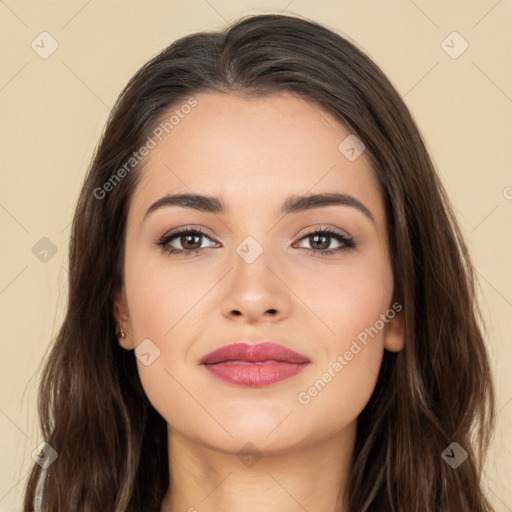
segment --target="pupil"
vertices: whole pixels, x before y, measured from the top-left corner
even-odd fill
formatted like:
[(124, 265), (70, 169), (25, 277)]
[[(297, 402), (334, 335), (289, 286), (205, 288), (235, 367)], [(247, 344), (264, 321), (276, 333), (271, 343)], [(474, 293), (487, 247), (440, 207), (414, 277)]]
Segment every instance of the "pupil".
[[(184, 235), (183, 239), (184, 238), (186, 242), (183, 245), (186, 247), (189, 241), (194, 238), (199, 238), (199, 235), (191, 234), (187, 234), (189, 235)], [(193, 244), (195, 243), (191, 242), (192, 245), (195, 245)], [(194, 248), (196, 247), (191, 247)], [(196, 243), (197, 245), (197, 242)]]
[(321, 247), (320, 248), (324, 249), (328, 248), (329, 244), (328, 242), (325, 242), (326, 239), (329, 238), (324, 235), (314, 235), (313, 238), (315, 243), (317, 242), (319, 238), (323, 238), (324, 240), (324, 242), (325, 243), (320, 243)]

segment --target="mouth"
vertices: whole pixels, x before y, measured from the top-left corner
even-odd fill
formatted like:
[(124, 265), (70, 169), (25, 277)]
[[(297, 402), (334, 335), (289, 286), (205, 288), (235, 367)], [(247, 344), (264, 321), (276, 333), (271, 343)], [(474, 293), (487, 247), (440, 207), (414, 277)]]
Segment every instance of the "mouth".
[(270, 342), (266, 342), (255, 345), (242, 342), (224, 346), (212, 352), (201, 359), (200, 364), (216, 379), (239, 386), (248, 387), (260, 387), (272, 384), (296, 375), (311, 363), (307, 357), (283, 346)]

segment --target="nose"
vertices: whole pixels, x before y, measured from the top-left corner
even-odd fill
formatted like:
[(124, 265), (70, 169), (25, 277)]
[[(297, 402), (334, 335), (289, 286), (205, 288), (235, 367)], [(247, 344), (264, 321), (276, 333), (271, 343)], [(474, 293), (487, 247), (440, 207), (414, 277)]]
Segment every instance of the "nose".
[(269, 320), (278, 321), (282, 320), (289, 315), (292, 306), (290, 294), (292, 294), (286, 280), (291, 278), (279, 270), (279, 266), (275, 264), (275, 257), (273, 265), (269, 264), (270, 255), (263, 251), (255, 260), (249, 263), (238, 255), (234, 258), (233, 267), (224, 284), (221, 306), (223, 315), (243, 323), (256, 323)]

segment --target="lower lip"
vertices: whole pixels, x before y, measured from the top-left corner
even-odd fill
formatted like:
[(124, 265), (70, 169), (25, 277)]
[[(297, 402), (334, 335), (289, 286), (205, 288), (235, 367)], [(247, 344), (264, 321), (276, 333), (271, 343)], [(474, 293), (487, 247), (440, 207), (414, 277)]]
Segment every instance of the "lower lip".
[(216, 379), (243, 387), (261, 387), (272, 384), (296, 375), (304, 369), (309, 363), (304, 363), (268, 362), (261, 363), (239, 362), (231, 361), (227, 362), (212, 364), (202, 364)]

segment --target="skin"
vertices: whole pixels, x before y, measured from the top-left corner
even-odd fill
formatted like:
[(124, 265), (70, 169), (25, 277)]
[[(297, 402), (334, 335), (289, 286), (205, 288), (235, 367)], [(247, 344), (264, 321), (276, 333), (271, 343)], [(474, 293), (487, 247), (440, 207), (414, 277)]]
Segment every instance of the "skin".
[[(118, 342), (129, 351), (148, 338), (161, 352), (148, 367), (136, 358), (141, 381), (149, 400), (168, 423), (170, 485), (161, 512), (194, 511), (204, 512), (277, 510), (291, 512), (348, 511), (344, 502), (336, 500), (339, 489), (345, 489), (355, 439), (357, 419), (374, 390), (384, 350), (398, 351), (403, 348), (403, 317), (397, 313), (308, 404), (299, 403), (298, 394), (309, 389), (348, 348), (360, 333), (374, 324), (393, 304), (393, 281), (383, 200), (365, 152), (351, 162), (337, 147), (351, 132), (319, 107), (289, 92), (250, 100), (233, 94), (208, 93), (195, 96), (199, 103), (150, 151), (129, 207), (125, 251), (125, 283), (116, 300), (115, 317), (127, 336)], [(220, 346), (250, 337), (272, 340), (307, 356), (313, 362), (297, 375), (262, 388), (245, 388), (215, 380), (198, 360)], [(284, 216), (277, 211), (288, 196), (323, 192), (342, 192), (354, 196), (372, 212), (375, 223), (355, 207), (338, 204)], [(225, 214), (213, 214), (175, 206), (164, 207), (143, 218), (150, 205), (168, 193), (199, 193), (221, 197), (230, 210)], [(201, 227), (210, 238), (191, 239), (202, 251), (194, 255), (168, 254), (155, 244), (161, 236), (181, 226)], [(328, 227), (354, 237), (356, 247), (322, 257), (322, 245), (303, 234), (307, 228)], [(264, 251), (249, 264), (235, 250), (247, 236), (252, 236)], [(249, 467), (236, 454), (250, 441), (262, 457)], [(332, 237), (325, 239), (329, 249), (344, 245)], [(171, 244), (174, 249), (186, 250), (178, 235)]]

